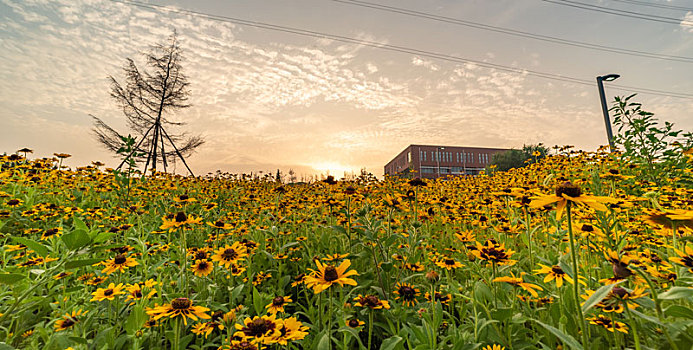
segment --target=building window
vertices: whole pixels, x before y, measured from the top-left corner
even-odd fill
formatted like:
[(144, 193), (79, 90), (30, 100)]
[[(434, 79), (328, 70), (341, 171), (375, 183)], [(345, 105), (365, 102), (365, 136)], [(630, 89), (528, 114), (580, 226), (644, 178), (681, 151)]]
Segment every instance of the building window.
[(408, 152), (407, 155), (407, 159), (408, 163), (411, 163), (412, 161), (411, 152)]

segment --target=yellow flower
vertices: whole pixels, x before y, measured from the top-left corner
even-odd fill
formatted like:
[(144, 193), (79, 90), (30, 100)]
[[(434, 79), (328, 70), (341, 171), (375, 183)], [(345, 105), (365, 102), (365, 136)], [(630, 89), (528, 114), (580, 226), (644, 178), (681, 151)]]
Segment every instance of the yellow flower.
[(336, 283), (342, 286), (346, 284), (354, 286), (358, 285), (356, 281), (348, 277), (359, 274), (354, 270), (347, 271), (350, 265), (350, 260), (346, 259), (337, 268), (332, 265), (323, 265), (319, 260), (315, 260), (318, 270), (309, 269), (312, 273), (308, 276), (306, 276), (305, 281), (307, 287), (312, 288), (316, 294), (325, 290)]
[(284, 306), (288, 303), (293, 301), (290, 297), (279, 296), (275, 296), (277, 297), (273, 298), (271, 303), (265, 306), (270, 314), (276, 314), (279, 312), (284, 312)]
[(155, 321), (165, 317), (173, 318), (177, 316), (181, 316), (186, 326), (188, 317), (195, 321), (199, 319), (210, 319), (209, 315), (205, 313), (209, 308), (198, 306), (193, 306), (191, 300), (187, 298), (177, 298), (172, 301), (171, 304), (167, 304), (160, 306), (156, 306), (153, 308), (147, 308), (147, 314), (151, 316)]
[(107, 288), (99, 288), (91, 294), (94, 296), (90, 301), (114, 300), (115, 296), (125, 294), (123, 284), (121, 283), (116, 286), (114, 283), (110, 283)]
[(616, 203), (617, 200), (609, 197), (605, 197), (588, 195), (584, 195), (579, 187), (567, 181), (557, 186), (555, 195), (540, 196), (532, 198), (530, 205), (531, 208), (537, 208), (546, 206), (550, 204), (557, 203), (556, 212), (556, 219), (560, 220), (562, 213), (569, 202), (571, 202), (577, 205), (585, 205), (600, 211), (606, 211), (608, 208), (602, 203)]
[(564, 280), (572, 284), (574, 281), (560, 266), (556, 265), (552, 266), (548, 266), (540, 264), (538, 264), (542, 267), (538, 270), (536, 270), (536, 274), (546, 274), (546, 275), (543, 281), (545, 283), (555, 280), (556, 284), (559, 289), (563, 284), (563, 280)]
[(390, 309), (389, 301), (385, 300), (381, 300), (375, 295), (369, 295), (363, 296), (359, 294), (358, 296), (354, 298), (355, 303), (353, 304), (356, 306), (363, 307), (367, 307), (371, 309)]
[(256, 316), (253, 318), (247, 317), (244, 321), (244, 326), (237, 324), (235, 326), (238, 331), (234, 333), (234, 337), (239, 337), (244, 340), (253, 343), (261, 343), (267, 345), (275, 343), (281, 335), (280, 328), (280, 322), (277, 320), (275, 315), (271, 315), (267, 316)]
[(191, 269), (194, 273), (196, 276), (200, 276), (200, 277), (209, 275), (212, 272), (213, 268), (213, 263), (210, 262), (206, 260), (197, 260), (191, 267)]
[(536, 290), (542, 291), (544, 289), (539, 286), (534, 284), (528, 283), (523, 281), (524, 272), (522, 272), (520, 277), (516, 277), (511, 272), (511, 277), (504, 276), (495, 278), (492, 282), (505, 282), (515, 286), (518, 286), (527, 291), (536, 298), (538, 294)]
[(117, 271), (119, 272), (123, 272), (130, 267), (140, 265), (134, 258), (127, 257), (122, 254), (118, 254), (112, 259), (107, 260), (100, 263), (106, 267), (102, 271), (102, 273), (111, 274)]
[(218, 262), (222, 266), (227, 268), (231, 265), (241, 260), (248, 256), (246, 247), (245, 247), (238, 242), (234, 242), (231, 246), (227, 245), (225, 247), (217, 249), (212, 257), (212, 260)]

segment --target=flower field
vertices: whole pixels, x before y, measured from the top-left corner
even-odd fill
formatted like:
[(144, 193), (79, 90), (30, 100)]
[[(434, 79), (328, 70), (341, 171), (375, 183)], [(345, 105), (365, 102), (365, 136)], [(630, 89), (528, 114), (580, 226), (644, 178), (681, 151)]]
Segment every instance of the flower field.
[(289, 184), (225, 175), (192, 178), (160, 173), (144, 179), (123, 177), (97, 164), (72, 170), (62, 168), (65, 158), (28, 160), (21, 156), (0, 156), (0, 224), (2, 255), (0, 278), (0, 349), (486, 349), (690, 349), (693, 342), (693, 190), (690, 186), (691, 162), (680, 176), (649, 182), (637, 177), (637, 168), (613, 154), (565, 151), (533, 164), (497, 174), (436, 180), (361, 177), (355, 180)]

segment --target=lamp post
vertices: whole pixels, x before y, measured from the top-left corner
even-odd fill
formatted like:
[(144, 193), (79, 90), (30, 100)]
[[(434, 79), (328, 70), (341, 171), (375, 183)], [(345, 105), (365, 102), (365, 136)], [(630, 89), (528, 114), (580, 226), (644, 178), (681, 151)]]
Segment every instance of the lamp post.
[(437, 161), (437, 177), (440, 177), (440, 165), (441, 151), (445, 149), (444, 147), (437, 147), (436, 157)]
[(603, 114), (605, 123), (608, 140), (611, 152), (615, 149), (613, 141), (613, 137), (609, 115), (604, 90), (603, 81), (611, 81), (615, 80), (621, 76), (617, 74), (607, 74), (609, 75), (599, 76), (596, 78), (598, 86), (600, 97)]

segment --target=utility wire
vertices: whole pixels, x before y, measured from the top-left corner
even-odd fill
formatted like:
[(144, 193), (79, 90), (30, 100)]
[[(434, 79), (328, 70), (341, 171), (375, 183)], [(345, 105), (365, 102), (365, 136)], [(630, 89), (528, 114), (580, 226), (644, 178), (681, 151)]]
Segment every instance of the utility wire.
[[(144, 3), (130, 0), (108, 0), (112, 2), (144, 8), (160, 12), (165, 12), (189, 15), (219, 21), (237, 24), (264, 29), (323, 39), (328, 39), (336, 41), (366, 46), (389, 51), (405, 53), (452, 62), (478, 65), (482, 67), (520, 74), (524, 74), (554, 80), (589, 86), (595, 86), (594, 81), (556, 74), (548, 73), (501, 65), (439, 53), (402, 46), (393, 45), (331, 34), (283, 26), (219, 15), (215, 15), (191, 10), (172, 8), (160, 5)], [(654, 95), (687, 99), (693, 99), (693, 94), (681, 93), (611, 84), (609, 86), (613, 88), (627, 91), (644, 93)]]
[(635, 56), (674, 61), (693, 63), (693, 57), (677, 56), (660, 54), (601, 45), (564, 39), (556, 37), (537, 34), (500, 27), (443, 16), (397, 7), (378, 4), (366, 1), (354, 0), (330, 0), (332, 1), (345, 4), (395, 13), (421, 18), (458, 25), (505, 34), (571, 46)]
[(693, 23), (681, 19), (670, 17), (660, 16), (636, 12), (630, 11), (613, 9), (606, 7), (568, 0), (542, 0), (542, 1), (560, 5), (583, 9), (620, 16), (640, 19), (663, 23), (689, 26), (693, 26)]
[(681, 7), (683, 6), (668, 5), (644, 1), (632, 0), (610, 0), (613, 1), (627, 3), (644, 6), (673, 10), (689, 11), (693, 11), (693, 8)]

